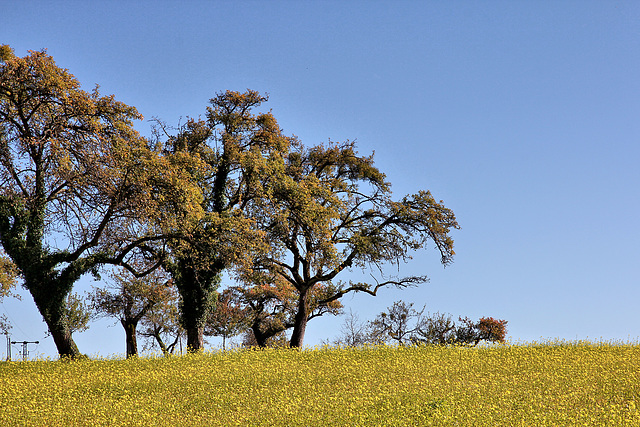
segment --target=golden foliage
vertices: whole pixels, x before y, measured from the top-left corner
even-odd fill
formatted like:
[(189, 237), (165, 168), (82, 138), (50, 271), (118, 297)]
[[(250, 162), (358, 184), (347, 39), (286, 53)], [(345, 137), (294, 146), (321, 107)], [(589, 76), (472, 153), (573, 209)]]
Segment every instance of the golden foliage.
[(15, 265), (10, 259), (6, 257), (0, 248), (0, 301), (4, 297), (12, 295), (11, 291), (16, 285), (19, 274), (18, 270)]

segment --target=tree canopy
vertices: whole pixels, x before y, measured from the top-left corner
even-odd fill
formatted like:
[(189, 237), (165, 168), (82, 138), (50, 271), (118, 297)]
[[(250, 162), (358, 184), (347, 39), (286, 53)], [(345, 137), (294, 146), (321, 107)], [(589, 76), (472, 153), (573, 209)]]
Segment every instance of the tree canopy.
[(353, 142), (331, 143), (307, 148), (298, 143), (293, 145), (285, 160), (285, 170), (277, 178), (269, 181), (269, 195), (256, 201), (252, 214), (266, 233), (271, 250), (263, 256), (257, 258), (252, 267), (244, 272), (245, 281), (252, 282), (257, 275), (279, 277), (287, 281), (298, 293), (297, 309), (290, 346), (302, 346), (308, 318), (311, 290), (322, 284), (326, 288), (325, 297), (320, 303), (326, 303), (337, 300), (349, 292), (365, 292), (374, 296), (380, 288), (386, 286), (403, 287), (425, 282), (427, 276), (387, 277), (381, 274), (375, 283), (335, 282), (336, 277), (345, 270), (353, 268), (382, 272), (385, 264), (397, 264), (410, 259), (410, 253), (432, 242), (439, 251), (442, 264), (446, 265), (451, 262), (454, 254), (453, 241), (449, 234), (450, 229), (458, 227), (454, 214), (427, 191), (403, 197), (400, 201), (392, 201), (390, 186), (385, 177), (374, 165), (373, 156), (359, 156)]
[(269, 113), (254, 113), (254, 109), (268, 99), (257, 92), (249, 90), (243, 93), (228, 90), (211, 99), (206, 121), (190, 119), (175, 135), (165, 132), (168, 137), (164, 144), (165, 150), (175, 154), (181, 153), (197, 157), (204, 165), (204, 169), (192, 174), (191, 179), (201, 188), (203, 196), (200, 206), (205, 215), (190, 228), (184, 229), (181, 237), (170, 242), (170, 254), (164, 260), (165, 268), (172, 276), (181, 296), (181, 319), (187, 334), (187, 346), (190, 351), (197, 351), (202, 348), (205, 323), (215, 302), (216, 292), (222, 271), (233, 266), (249, 264), (256, 254), (266, 250), (262, 231), (255, 227), (255, 220), (247, 215), (247, 206), (255, 199), (263, 196), (263, 181), (281, 167), (283, 154), (290, 146), (290, 138), (283, 136), (274, 117)]
[[(269, 98), (253, 90), (220, 92), (210, 100), (205, 119), (189, 119), (175, 129), (156, 119), (152, 138), (143, 138), (132, 126), (141, 116), (135, 108), (100, 94), (98, 85), (90, 93), (82, 89), (79, 81), (43, 50), (18, 58), (8, 46), (0, 46), (0, 245), (0, 297), (6, 295), (19, 280), (30, 293), (51, 332), (61, 357), (80, 355), (72, 336), (74, 325), (68, 310), (76, 301), (71, 294), (74, 284), (86, 273), (97, 275), (105, 264), (120, 266), (131, 275), (116, 293), (102, 291), (94, 293), (95, 306), (104, 313), (119, 316), (127, 332), (128, 354), (136, 354), (136, 324), (143, 322), (145, 335), (155, 338), (164, 351), (170, 350), (163, 337), (175, 316), (164, 317), (156, 310), (179, 300), (180, 322), (186, 334), (188, 351), (198, 351), (203, 348), (205, 332), (226, 337), (248, 326), (260, 346), (292, 327), (290, 346), (302, 346), (308, 320), (323, 315), (340, 313), (340, 298), (353, 291), (376, 295), (379, 289), (387, 286), (406, 287), (426, 282), (426, 275), (399, 277), (384, 274), (385, 268), (409, 261), (413, 252), (433, 244), (445, 266), (453, 260), (454, 252), (450, 230), (460, 228), (452, 211), (425, 190), (395, 200), (385, 176), (374, 164), (373, 155), (359, 155), (354, 142), (330, 143), (307, 147), (292, 136), (284, 136), (273, 114), (255, 111)], [(337, 278), (353, 268), (372, 273), (372, 282), (344, 282)], [(239, 284), (218, 297), (217, 291), (223, 271), (229, 271)], [(153, 281), (165, 271), (171, 278), (169, 287)], [(179, 298), (169, 289), (175, 285)], [(218, 299), (218, 312), (212, 312)]]
[[(180, 179), (179, 172), (167, 159), (149, 148), (149, 143), (133, 129), (133, 120), (142, 118), (135, 108), (118, 101), (112, 96), (101, 96), (97, 86), (90, 93), (82, 90), (79, 81), (66, 70), (59, 67), (45, 51), (31, 52), (23, 58), (15, 56), (9, 47), (2, 46), (0, 62), (0, 241), (6, 253), (20, 273), (24, 286), (29, 290), (53, 337), (60, 354), (73, 357), (79, 354), (64, 314), (65, 299), (78, 279), (86, 273), (94, 272), (105, 263), (126, 265), (141, 243), (159, 237), (146, 234), (147, 227), (140, 223), (150, 217), (162, 217), (163, 205), (169, 195), (189, 205), (199, 192)], [(159, 198), (158, 188), (171, 188), (172, 192), (164, 191)]]

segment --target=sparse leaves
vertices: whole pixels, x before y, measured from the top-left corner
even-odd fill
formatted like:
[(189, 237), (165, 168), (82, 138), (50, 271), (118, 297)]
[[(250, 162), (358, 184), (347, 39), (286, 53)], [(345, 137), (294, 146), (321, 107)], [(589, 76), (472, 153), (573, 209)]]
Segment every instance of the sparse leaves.
[(393, 343), (402, 345), (415, 344), (448, 345), (452, 344), (474, 346), (478, 345), (481, 341), (496, 342), (505, 342), (507, 320), (499, 320), (489, 317), (483, 317), (476, 323), (467, 318), (459, 318), (459, 325), (454, 322), (451, 315), (437, 312), (432, 314), (424, 313), (425, 306), (419, 311), (413, 308), (413, 304), (402, 301), (396, 301), (385, 311), (376, 316), (374, 320), (364, 323), (359, 321), (356, 315), (352, 313), (345, 320), (341, 331), (342, 335), (335, 340), (335, 344), (346, 345), (381, 344), (389, 344)]

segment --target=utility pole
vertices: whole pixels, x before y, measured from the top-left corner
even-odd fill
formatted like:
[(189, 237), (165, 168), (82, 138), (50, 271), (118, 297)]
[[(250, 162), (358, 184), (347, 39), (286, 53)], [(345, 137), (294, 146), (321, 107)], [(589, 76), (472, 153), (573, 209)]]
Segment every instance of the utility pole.
[(22, 353), (23, 361), (27, 361), (26, 360), (28, 356), (28, 344), (39, 344), (39, 341), (32, 341), (34, 342), (28, 341), (24, 341), (20, 342), (16, 341), (11, 341), (11, 344), (18, 344), (18, 343), (22, 344)]
[(5, 332), (5, 334), (7, 342), (7, 361), (11, 361), (11, 347), (10, 336), (8, 332)]

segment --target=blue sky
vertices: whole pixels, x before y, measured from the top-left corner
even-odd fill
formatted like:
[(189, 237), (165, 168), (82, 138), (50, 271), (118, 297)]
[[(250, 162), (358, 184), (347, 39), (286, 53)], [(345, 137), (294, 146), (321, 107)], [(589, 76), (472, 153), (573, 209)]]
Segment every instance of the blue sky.
[[(455, 212), (462, 229), (453, 233), (457, 254), (453, 264), (443, 269), (436, 250), (431, 247), (414, 254), (414, 259), (401, 267), (400, 275), (427, 274), (432, 280), (419, 288), (382, 291), (379, 297), (349, 296), (342, 301), (363, 319), (371, 319), (398, 298), (437, 311), (476, 318), (490, 316), (508, 320), (509, 337), (516, 342), (549, 339), (636, 340), (640, 335), (640, 318), (637, 307), (640, 296), (640, 167), (640, 25), (640, 3), (632, 1), (483, 1), (298, 1), (204, 1), (70, 2), (0, 0), (0, 43), (12, 45), (18, 55), (44, 48), (88, 88), (100, 83), (101, 91), (138, 108), (147, 120), (156, 116), (170, 123), (204, 114), (208, 100), (220, 91), (254, 89), (271, 95), (264, 109), (271, 109), (286, 134), (295, 134), (308, 146), (332, 140), (357, 140), (361, 155), (375, 151), (376, 164), (388, 176), (397, 198), (426, 188)], [(35, 352), (54, 357), (55, 348), (28, 294), (20, 302), (5, 298), (0, 311), (12, 319), (14, 340), (42, 340)], [(107, 355), (124, 353), (124, 334), (120, 326), (103, 320), (75, 338), (83, 353)], [(314, 345), (338, 335), (341, 318), (311, 320), (305, 343)], [(150, 134), (148, 121), (136, 125), (143, 134)], [(88, 279), (77, 287), (81, 291), (92, 284)]]

